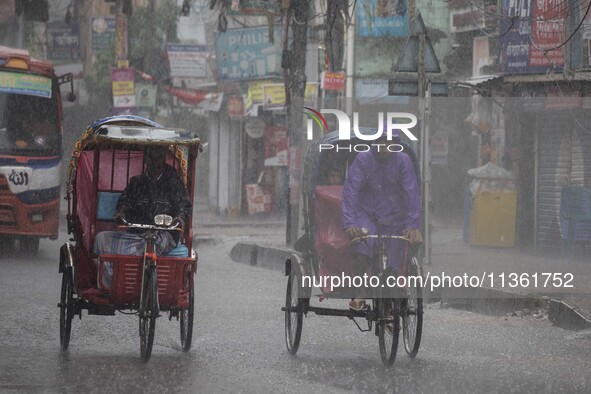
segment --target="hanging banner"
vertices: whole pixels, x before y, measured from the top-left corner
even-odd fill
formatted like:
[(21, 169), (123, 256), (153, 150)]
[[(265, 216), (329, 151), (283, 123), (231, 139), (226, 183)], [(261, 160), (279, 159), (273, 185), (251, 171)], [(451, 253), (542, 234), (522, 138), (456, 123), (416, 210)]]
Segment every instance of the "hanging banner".
[(203, 110), (216, 112), (220, 110), (223, 99), (223, 93), (216, 92), (194, 91), (170, 87), (166, 87), (166, 90), (184, 103), (193, 105), (192, 106)]
[(207, 76), (207, 47), (203, 45), (179, 44), (172, 44), (168, 43), (166, 47), (170, 66), (170, 75), (173, 77), (187, 77), (202, 78)]
[[(263, 108), (267, 110), (277, 110), (284, 109), (286, 100), (285, 87), (282, 83), (280, 84), (268, 84), (262, 85), (262, 91), (263, 95), (262, 99), (263, 103)], [(318, 91), (318, 83), (307, 83), (305, 91), (304, 104), (312, 106), (315, 105), (315, 101)]]
[(116, 21), (115, 17), (91, 17), (91, 39), (92, 43), (91, 46), (93, 53), (96, 53), (110, 49), (115, 38), (116, 25)]
[(404, 37), (408, 36), (408, 29), (407, 0), (366, 0), (362, 1), (358, 1), (356, 9), (357, 15), (358, 35), (364, 37), (379, 37), (383, 36)]
[(115, 47), (115, 51), (117, 59), (127, 59), (128, 55), (128, 22), (126, 14), (118, 14), (116, 17)]
[(288, 166), (288, 130), (287, 126), (280, 126), (272, 125), (266, 127), (264, 131), (264, 158), (264, 166)]

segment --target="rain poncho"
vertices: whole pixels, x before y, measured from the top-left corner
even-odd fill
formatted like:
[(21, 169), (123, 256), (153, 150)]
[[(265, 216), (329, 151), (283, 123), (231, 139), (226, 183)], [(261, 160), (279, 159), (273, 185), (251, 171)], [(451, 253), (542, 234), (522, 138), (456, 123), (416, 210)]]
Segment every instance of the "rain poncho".
[[(359, 153), (351, 165), (348, 172), (342, 195), (342, 205), (343, 225), (345, 229), (354, 226), (368, 229), (370, 234), (395, 235), (400, 235), (405, 228), (420, 229), (420, 191), (413, 165), (408, 155), (402, 152), (389, 154), (382, 162), (374, 149), (370, 151)], [(394, 240), (391, 242), (387, 241), (389, 267), (395, 269), (399, 267), (405, 247), (404, 241)], [(372, 238), (364, 242), (357, 242), (353, 247), (354, 251), (371, 257), (377, 243)]]

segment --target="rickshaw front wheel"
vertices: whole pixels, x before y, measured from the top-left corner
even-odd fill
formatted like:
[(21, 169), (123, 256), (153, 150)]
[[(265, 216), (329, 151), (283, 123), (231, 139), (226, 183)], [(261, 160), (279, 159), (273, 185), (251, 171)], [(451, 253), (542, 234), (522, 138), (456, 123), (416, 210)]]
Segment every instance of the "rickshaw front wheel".
[(157, 285), (156, 268), (151, 266), (145, 274), (144, 281), (142, 303), (140, 307), (139, 320), (140, 342), (141, 357), (144, 362), (149, 361), (152, 351), (155, 329), (156, 318), (158, 313), (157, 306)]
[(302, 299), (298, 297), (299, 295), (299, 284), (296, 275), (289, 275), (286, 294), (285, 317), (285, 328), (286, 346), (291, 355), (295, 355), (298, 349), (301, 337), (303, 319), (302, 304)]
[(180, 312), (180, 329), (182, 350), (186, 352), (190, 350), (191, 346), (193, 330), (194, 308), (194, 288), (191, 286), (189, 296), (189, 308)]
[(60, 345), (62, 350), (67, 350), (69, 346), (71, 331), (71, 326), (74, 313), (73, 286), (73, 281), (72, 268), (68, 267), (62, 274), (62, 281), (60, 303)]
[[(422, 335), (423, 315), (423, 303), (422, 288), (418, 285), (409, 288), (408, 298), (404, 300), (401, 306), (401, 310), (403, 334), (403, 338), (406, 351), (410, 357), (415, 357), (419, 350)], [(410, 266), (410, 276), (422, 277), (422, 270), (416, 258), (413, 256)]]
[(382, 361), (385, 367), (389, 367), (393, 364), (396, 358), (399, 339), (400, 327), (400, 319), (399, 300), (395, 298), (381, 298), (378, 303), (378, 323), (377, 321), (378, 330), (379, 348)]

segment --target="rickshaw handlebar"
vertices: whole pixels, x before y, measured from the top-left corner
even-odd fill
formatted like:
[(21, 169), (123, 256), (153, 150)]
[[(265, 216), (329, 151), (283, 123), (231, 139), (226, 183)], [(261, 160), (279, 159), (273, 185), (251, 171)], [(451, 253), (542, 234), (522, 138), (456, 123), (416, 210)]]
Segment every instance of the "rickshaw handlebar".
[(137, 229), (151, 230), (176, 231), (182, 232), (184, 230), (178, 226), (179, 224), (177, 223), (173, 226), (161, 226), (141, 224), (137, 224), (131, 223), (121, 217), (119, 220), (123, 223), (119, 225), (118, 224), (117, 228), (122, 229), (136, 228)]
[(381, 239), (385, 238), (392, 239), (401, 239), (406, 241), (410, 243), (412, 241), (408, 238), (403, 236), (385, 235), (375, 235), (367, 234), (369, 235), (364, 235), (360, 237), (353, 238), (349, 243), (349, 245), (351, 245), (356, 242), (366, 239)]

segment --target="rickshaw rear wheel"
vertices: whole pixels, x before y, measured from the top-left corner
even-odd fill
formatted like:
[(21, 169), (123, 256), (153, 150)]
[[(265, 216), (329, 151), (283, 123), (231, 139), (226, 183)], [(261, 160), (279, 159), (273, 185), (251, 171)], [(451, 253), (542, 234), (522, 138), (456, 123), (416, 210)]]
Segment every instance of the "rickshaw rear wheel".
[(62, 274), (62, 281), (60, 303), (60, 345), (62, 350), (68, 350), (71, 333), (71, 326), (74, 313), (73, 286), (73, 281), (72, 268), (68, 267)]
[(194, 288), (191, 286), (189, 296), (189, 305), (188, 309), (180, 311), (180, 330), (182, 350), (185, 352), (189, 351), (191, 347), (193, 330), (194, 312)]
[[(418, 286), (409, 287), (409, 294), (407, 299), (403, 303), (401, 309), (404, 347), (410, 357), (415, 357), (418, 353), (421, 341), (423, 320), (423, 307), (422, 288)], [(410, 267), (410, 275), (415, 277), (422, 276), (422, 270), (416, 258), (412, 257)]]
[(144, 292), (140, 312), (139, 320), (141, 359), (145, 362), (149, 361), (152, 351), (155, 329), (156, 318), (158, 313), (157, 308), (157, 280), (155, 267), (150, 267), (145, 274)]
[(286, 294), (285, 317), (285, 328), (286, 346), (291, 355), (295, 355), (298, 349), (301, 337), (303, 319), (302, 304), (302, 300), (298, 296), (298, 289), (299, 289), (297, 277), (289, 274)]
[(380, 355), (384, 366), (389, 367), (393, 364), (396, 358), (399, 339), (400, 327), (400, 321), (399, 300), (395, 298), (385, 298), (379, 299), (378, 306), (378, 335)]

